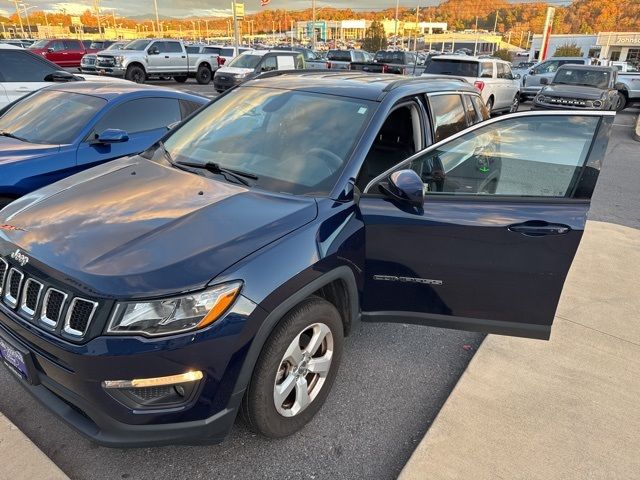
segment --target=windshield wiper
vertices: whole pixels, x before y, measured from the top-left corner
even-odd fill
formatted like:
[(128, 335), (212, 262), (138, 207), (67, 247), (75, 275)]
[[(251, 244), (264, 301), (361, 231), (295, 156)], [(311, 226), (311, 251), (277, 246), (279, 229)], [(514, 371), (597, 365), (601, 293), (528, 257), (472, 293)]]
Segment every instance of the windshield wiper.
[(24, 138), (17, 136), (12, 133), (5, 131), (0, 131), (0, 136), (2, 136), (19, 140), (24, 142), (28, 142), (28, 140)]
[(246, 186), (252, 186), (246, 179), (247, 178), (253, 180), (258, 180), (259, 177), (251, 173), (241, 171), (220, 166), (219, 164), (212, 162), (199, 163), (197, 162), (175, 162), (175, 165), (199, 169), (203, 169), (215, 174), (220, 174), (228, 178), (227, 176), (234, 178), (236, 181), (241, 183)]

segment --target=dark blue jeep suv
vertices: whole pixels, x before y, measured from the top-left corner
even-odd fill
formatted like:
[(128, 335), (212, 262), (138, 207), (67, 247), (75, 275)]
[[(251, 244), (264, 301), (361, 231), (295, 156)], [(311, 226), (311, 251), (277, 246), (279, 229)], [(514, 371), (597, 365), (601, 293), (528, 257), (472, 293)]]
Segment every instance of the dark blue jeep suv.
[(120, 446), (223, 440), (240, 410), (251, 427), (269, 437), (290, 435), (310, 421), (326, 399), (340, 364), (344, 339), (360, 320), (401, 322), (547, 339), (566, 275), (582, 236), (593, 190), (604, 158), (613, 112), (525, 112), (484, 121), (474, 88), (459, 80), (437, 78), (403, 79), (354, 73), (307, 72), (266, 75), (227, 92), (144, 153), (98, 166), (25, 196), (0, 211), (0, 356), (26, 390), (80, 431), (103, 445)]

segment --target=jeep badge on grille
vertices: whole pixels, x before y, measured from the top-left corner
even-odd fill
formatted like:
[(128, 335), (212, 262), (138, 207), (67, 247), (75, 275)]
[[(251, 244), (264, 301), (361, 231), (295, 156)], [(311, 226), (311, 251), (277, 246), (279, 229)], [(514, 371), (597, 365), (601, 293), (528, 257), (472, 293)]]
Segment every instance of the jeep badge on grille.
[(29, 261), (29, 257), (21, 252), (18, 248), (15, 252), (11, 253), (10, 257), (19, 263), (21, 267), (24, 267)]

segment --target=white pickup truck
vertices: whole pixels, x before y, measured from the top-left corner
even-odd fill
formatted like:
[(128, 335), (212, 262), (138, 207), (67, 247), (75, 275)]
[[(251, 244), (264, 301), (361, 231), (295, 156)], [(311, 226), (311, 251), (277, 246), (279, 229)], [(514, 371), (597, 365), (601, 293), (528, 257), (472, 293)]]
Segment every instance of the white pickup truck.
[(96, 74), (120, 77), (139, 83), (144, 83), (147, 79), (155, 77), (172, 77), (179, 82), (184, 82), (190, 77), (195, 77), (199, 84), (209, 84), (215, 71), (218, 67), (218, 55), (213, 53), (188, 53), (187, 48), (182, 41), (173, 39), (140, 39), (132, 42), (119, 50), (107, 50), (98, 52), (96, 59)]

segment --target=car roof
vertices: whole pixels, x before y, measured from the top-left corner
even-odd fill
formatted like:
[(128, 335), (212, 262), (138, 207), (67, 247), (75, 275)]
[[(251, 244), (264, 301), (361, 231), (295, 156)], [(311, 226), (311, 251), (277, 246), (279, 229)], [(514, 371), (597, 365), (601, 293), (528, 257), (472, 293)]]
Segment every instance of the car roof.
[(164, 96), (178, 98), (205, 103), (209, 101), (206, 98), (173, 89), (149, 85), (124, 82), (120, 83), (106, 83), (86, 81), (79, 81), (77, 82), (67, 82), (46, 87), (46, 90), (54, 90), (64, 92), (83, 94), (99, 97), (104, 99), (110, 101), (123, 96), (137, 96), (136, 94), (145, 93), (141, 96), (151, 96), (155, 93), (160, 93)]
[(447, 60), (466, 61), (472, 62), (493, 61), (507, 63), (509, 63), (501, 59), (492, 57), (486, 58), (481, 58), (476, 56), (464, 55), (439, 55), (433, 57), (432, 60), (437, 61)]
[(0, 49), (7, 49), (7, 50), (11, 49), (15, 50), (16, 49), (20, 50), (24, 50), (23, 48), (18, 46), (6, 43), (0, 42)]
[(446, 91), (466, 91), (477, 94), (477, 89), (464, 80), (449, 76), (417, 77), (403, 77), (391, 74), (377, 74), (357, 72), (334, 72), (319, 70), (317, 71), (276, 71), (267, 73), (245, 83), (239, 87), (256, 86), (328, 94), (361, 99), (379, 101), (391, 91), (407, 91), (407, 94), (415, 93), (430, 93)]
[(558, 70), (562, 69), (564, 70), (569, 69), (574, 70), (597, 71), (605, 71), (609, 72), (618, 70), (611, 66), (597, 66), (593, 65), (571, 64), (564, 64), (559, 67)]

